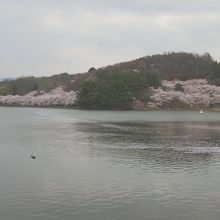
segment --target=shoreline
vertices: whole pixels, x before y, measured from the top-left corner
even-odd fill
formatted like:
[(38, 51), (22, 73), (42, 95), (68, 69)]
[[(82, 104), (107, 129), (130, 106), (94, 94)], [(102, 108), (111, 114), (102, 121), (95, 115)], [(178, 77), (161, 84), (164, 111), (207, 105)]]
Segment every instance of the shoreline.
[[(195, 109), (139, 109), (141, 110), (135, 109), (120, 109), (122, 110), (116, 109), (82, 109), (78, 108), (75, 106), (52, 106), (54, 105), (48, 106), (39, 106), (17, 105), (4, 105), (0, 104), (0, 107), (5, 108), (34, 108), (51, 109), (60, 109), (73, 110), (90, 111), (105, 111), (120, 112), (124, 111), (137, 112), (153, 112), (162, 111), (167, 112), (171, 111), (180, 112), (180, 111), (185, 112), (190, 111), (194, 112), (198, 112), (202, 109), (201, 108)], [(207, 109), (203, 108), (203, 112), (220, 112), (220, 108)]]

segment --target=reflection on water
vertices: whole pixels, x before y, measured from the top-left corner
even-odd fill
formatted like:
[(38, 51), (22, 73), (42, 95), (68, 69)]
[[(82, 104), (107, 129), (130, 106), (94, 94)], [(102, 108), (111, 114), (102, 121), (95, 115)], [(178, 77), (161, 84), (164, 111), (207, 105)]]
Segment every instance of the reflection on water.
[[(219, 144), (220, 138), (220, 130), (217, 123), (194, 123), (174, 122), (152, 123), (154, 122), (136, 123), (127, 122), (119, 123), (105, 123), (80, 123), (76, 126), (78, 130), (87, 134), (87, 138), (90, 144), (89, 153), (90, 151), (90, 157), (94, 156), (103, 157), (110, 157), (126, 163), (136, 164), (141, 169), (145, 165), (144, 169), (156, 170), (158, 172), (170, 169), (188, 169), (197, 168), (204, 171), (210, 163), (214, 163), (217, 158), (218, 161), (220, 150)], [(142, 166), (139, 165), (141, 161)]]
[(102, 123), (77, 123), (77, 129), (88, 134), (89, 134), (90, 141), (96, 141), (100, 143), (106, 144), (106, 147), (111, 148), (141, 148), (148, 149), (153, 148), (166, 150), (171, 149), (174, 151), (186, 151), (195, 152), (199, 153), (200, 151), (204, 153), (219, 152), (220, 134), (220, 124), (212, 122), (213, 123), (205, 123), (173, 122), (166, 122), (158, 123), (160, 122), (152, 123), (154, 122), (136, 123), (125, 122), (121, 123)]
[[(8, 220), (51, 219), (90, 219), (94, 220), (105, 219), (114, 220), (153, 219), (177, 219), (184, 220), (219, 219), (220, 213), (219, 205), (220, 201), (220, 128), (219, 113), (208, 113), (200, 120), (199, 116), (191, 112), (143, 112), (139, 113), (129, 112), (99, 112), (73, 111), (46, 109), (5, 108), (0, 110), (0, 137), (1, 141), (0, 146), (0, 219)], [(30, 160), (31, 153), (37, 156), (36, 160)]]

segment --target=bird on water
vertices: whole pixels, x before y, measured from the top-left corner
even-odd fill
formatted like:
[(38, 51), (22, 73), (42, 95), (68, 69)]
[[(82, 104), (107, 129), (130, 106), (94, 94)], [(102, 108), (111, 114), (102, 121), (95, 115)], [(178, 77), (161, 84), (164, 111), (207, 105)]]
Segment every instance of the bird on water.
[(36, 156), (31, 155), (30, 157), (33, 159), (36, 159)]

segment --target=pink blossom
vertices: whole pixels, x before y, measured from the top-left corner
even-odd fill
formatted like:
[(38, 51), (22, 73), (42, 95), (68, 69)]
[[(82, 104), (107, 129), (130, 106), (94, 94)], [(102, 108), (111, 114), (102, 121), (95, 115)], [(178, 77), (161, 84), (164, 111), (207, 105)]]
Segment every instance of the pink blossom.
[(28, 106), (70, 106), (74, 104), (76, 99), (76, 95), (75, 91), (65, 92), (62, 87), (59, 87), (47, 93), (46, 92), (40, 91), (41, 92), (34, 91), (22, 96), (16, 95), (14, 95), (0, 96), (0, 104), (5, 105), (9, 105)]
[[(168, 107), (172, 105), (174, 102), (177, 103), (184, 104), (182, 105), (194, 108), (192, 107), (201, 107), (208, 108), (211, 104), (215, 105), (216, 104), (220, 104), (220, 87), (213, 85), (208, 84), (207, 80), (205, 79), (195, 79), (191, 80), (183, 81), (178, 80), (168, 81), (163, 81), (162, 83), (162, 87), (157, 89), (152, 89), (154, 93), (150, 98), (150, 100), (148, 103), (148, 107), (152, 109), (157, 108), (163, 108), (164, 106)], [(182, 85), (183, 91), (175, 91), (175, 87), (177, 83), (178, 84)]]

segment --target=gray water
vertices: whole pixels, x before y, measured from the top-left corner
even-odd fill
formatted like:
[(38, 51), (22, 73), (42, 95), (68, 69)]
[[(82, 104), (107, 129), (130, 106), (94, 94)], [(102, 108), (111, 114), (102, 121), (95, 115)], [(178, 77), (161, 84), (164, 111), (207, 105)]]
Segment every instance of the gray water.
[[(208, 220), (220, 220), (220, 113), (176, 112), (129, 112), (86, 111), (51, 109), (17, 108), (0, 108), (0, 220), (34, 220), (39, 219), (46, 220), (50, 219), (99, 220), (140, 220), (144, 219), (155, 220)], [(36, 155), (36, 160), (31, 159), (29, 155)]]

